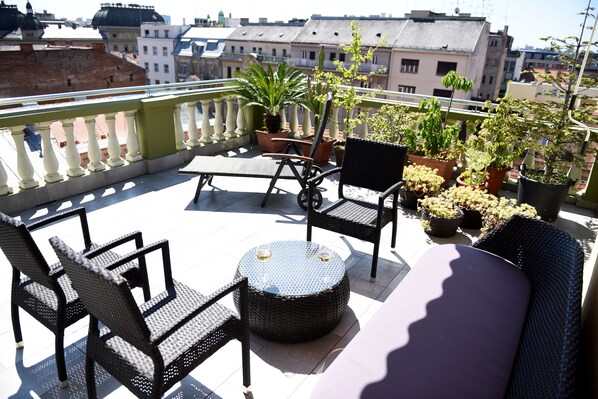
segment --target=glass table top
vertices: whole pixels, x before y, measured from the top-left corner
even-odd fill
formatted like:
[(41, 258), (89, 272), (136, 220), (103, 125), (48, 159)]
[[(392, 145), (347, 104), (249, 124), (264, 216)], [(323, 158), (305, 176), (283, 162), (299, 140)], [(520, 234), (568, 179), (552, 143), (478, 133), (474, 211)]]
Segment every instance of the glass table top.
[(246, 253), (239, 262), (238, 271), (241, 275), (246, 276), (250, 285), (256, 289), (273, 294), (284, 296), (299, 296), (315, 294), (326, 290), (339, 283), (345, 274), (345, 267), (343, 259), (331, 249), (313, 242), (301, 241), (277, 241), (253, 248)]

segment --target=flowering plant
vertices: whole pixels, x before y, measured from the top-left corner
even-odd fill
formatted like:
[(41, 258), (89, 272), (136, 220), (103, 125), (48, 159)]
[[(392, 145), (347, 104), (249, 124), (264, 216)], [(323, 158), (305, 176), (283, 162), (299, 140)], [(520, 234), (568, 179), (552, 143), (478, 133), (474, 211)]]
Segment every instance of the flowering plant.
[(536, 209), (532, 206), (526, 203), (518, 205), (516, 199), (508, 199), (504, 197), (500, 197), (490, 203), (486, 210), (484, 217), (484, 226), (482, 229), (482, 233), (484, 233), (495, 228), (515, 214), (518, 214), (539, 219)]
[(403, 176), (405, 183), (403, 190), (410, 191), (417, 193), (419, 195), (428, 195), (432, 196), (438, 193), (444, 181), (443, 177), (442, 177), (437, 174), (437, 170), (423, 165), (410, 165), (404, 168)]
[(442, 197), (465, 209), (477, 211), (484, 214), (489, 207), (494, 205), (497, 199), (494, 195), (488, 193), (484, 190), (478, 189), (472, 186), (453, 186), (441, 194)]
[(440, 218), (453, 219), (458, 217), (462, 215), (461, 209), (455, 204), (451, 201), (441, 196), (437, 197), (426, 197), (418, 200), (418, 212), (427, 211), (429, 215), (435, 217)]

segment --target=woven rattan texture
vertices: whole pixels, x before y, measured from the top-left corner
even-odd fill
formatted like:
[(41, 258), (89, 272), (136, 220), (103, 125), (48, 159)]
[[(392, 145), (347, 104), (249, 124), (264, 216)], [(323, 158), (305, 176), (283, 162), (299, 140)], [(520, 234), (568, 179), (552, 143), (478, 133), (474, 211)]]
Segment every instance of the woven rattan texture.
[(584, 257), (583, 250), (577, 241), (567, 233), (548, 223), (520, 216), (515, 216), (474, 244), (478, 248), (489, 251), (509, 260), (518, 266), (527, 274), (532, 286), (532, 291), (526, 324), (522, 333), (517, 356), (512, 373), (507, 397), (516, 398), (575, 398), (580, 394), (576, 390), (579, 373), (579, 351), (582, 281)]
[[(52, 238), (51, 243), (81, 299), (92, 316), (87, 343), (87, 358), (90, 366), (86, 366), (86, 372), (89, 396), (95, 396), (95, 383), (93, 379), (93, 361), (99, 364), (138, 397), (149, 398), (159, 397), (212, 354), (232, 339), (240, 339), (243, 345), (243, 365), (244, 385), (249, 386), (249, 338), (246, 326), (235, 313), (218, 303), (211, 297), (206, 297), (186, 286), (175, 281), (166, 281), (166, 290), (138, 307), (125, 281), (122, 277), (79, 255), (57, 238)], [(240, 285), (230, 285), (217, 292), (224, 295)], [(98, 319), (105, 327), (98, 331)], [(170, 264), (165, 262), (165, 267), (170, 274)], [(203, 306), (207, 306), (203, 311), (196, 313)]]

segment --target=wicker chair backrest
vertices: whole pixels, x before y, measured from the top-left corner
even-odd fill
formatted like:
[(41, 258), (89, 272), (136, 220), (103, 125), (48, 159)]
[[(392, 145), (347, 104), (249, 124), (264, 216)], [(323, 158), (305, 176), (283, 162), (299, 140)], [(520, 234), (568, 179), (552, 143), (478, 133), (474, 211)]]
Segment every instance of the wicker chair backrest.
[(407, 151), (407, 147), (401, 145), (364, 139), (350, 137), (346, 139), (346, 144), (342, 167), (342, 171), (340, 181), (341, 186), (346, 184), (382, 192), (403, 179), (403, 171), (406, 159)]
[(50, 242), (70, 279), (73, 287), (78, 294), (88, 312), (108, 327), (116, 334), (140, 349), (147, 348), (150, 332), (144, 320), (128, 286), (125, 278), (109, 270), (82, 256), (72, 249), (57, 237), (52, 237)]
[(11, 264), (15, 268), (35, 282), (48, 288), (54, 291), (55, 287), (49, 275), (50, 269), (46, 261), (30, 233), (25, 224), (0, 212), (0, 247)]
[(581, 303), (584, 256), (583, 250), (577, 240), (559, 228), (543, 221), (516, 215), (476, 242), (474, 246), (493, 253), (511, 261), (523, 270), (531, 281), (532, 289), (527, 318), (521, 338), (517, 357), (512, 371), (509, 389), (506, 397), (545, 397), (572, 398), (577, 396), (576, 388), (579, 370), (579, 346), (581, 322)]

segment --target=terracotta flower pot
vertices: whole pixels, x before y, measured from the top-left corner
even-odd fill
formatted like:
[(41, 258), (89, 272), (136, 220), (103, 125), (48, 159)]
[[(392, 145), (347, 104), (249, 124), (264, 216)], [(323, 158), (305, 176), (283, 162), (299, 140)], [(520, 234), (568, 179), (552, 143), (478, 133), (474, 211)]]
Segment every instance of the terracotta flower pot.
[(502, 186), (504, 178), (506, 173), (511, 170), (511, 167), (506, 167), (498, 169), (490, 167), (486, 170), (488, 171), (487, 188), (488, 192), (494, 195), (497, 195)]
[(409, 159), (412, 164), (416, 164), (423, 165), (427, 166), (433, 169), (437, 169), (439, 171), (437, 173), (444, 178), (444, 182), (443, 186), (448, 185), (452, 177), (453, 168), (457, 165), (455, 160), (447, 161), (439, 160), (428, 158), (422, 156), (409, 154)]
[(270, 133), (266, 131), (255, 130), (256, 135), (259, 149), (265, 152), (279, 152), (284, 150), (286, 146), (286, 143), (282, 142), (271, 141), (272, 138), (288, 138), (289, 134), (288, 130), (276, 133)]
[[(328, 163), (330, 159), (332, 153), (333, 145), (336, 140), (334, 139), (327, 139), (319, 144), (314, 157), (314, 164), (319, 165), (324, 165)], [(301, 149), (304, 155), (308, 156), (311, 150), (311, 145), (301, 144)]]

